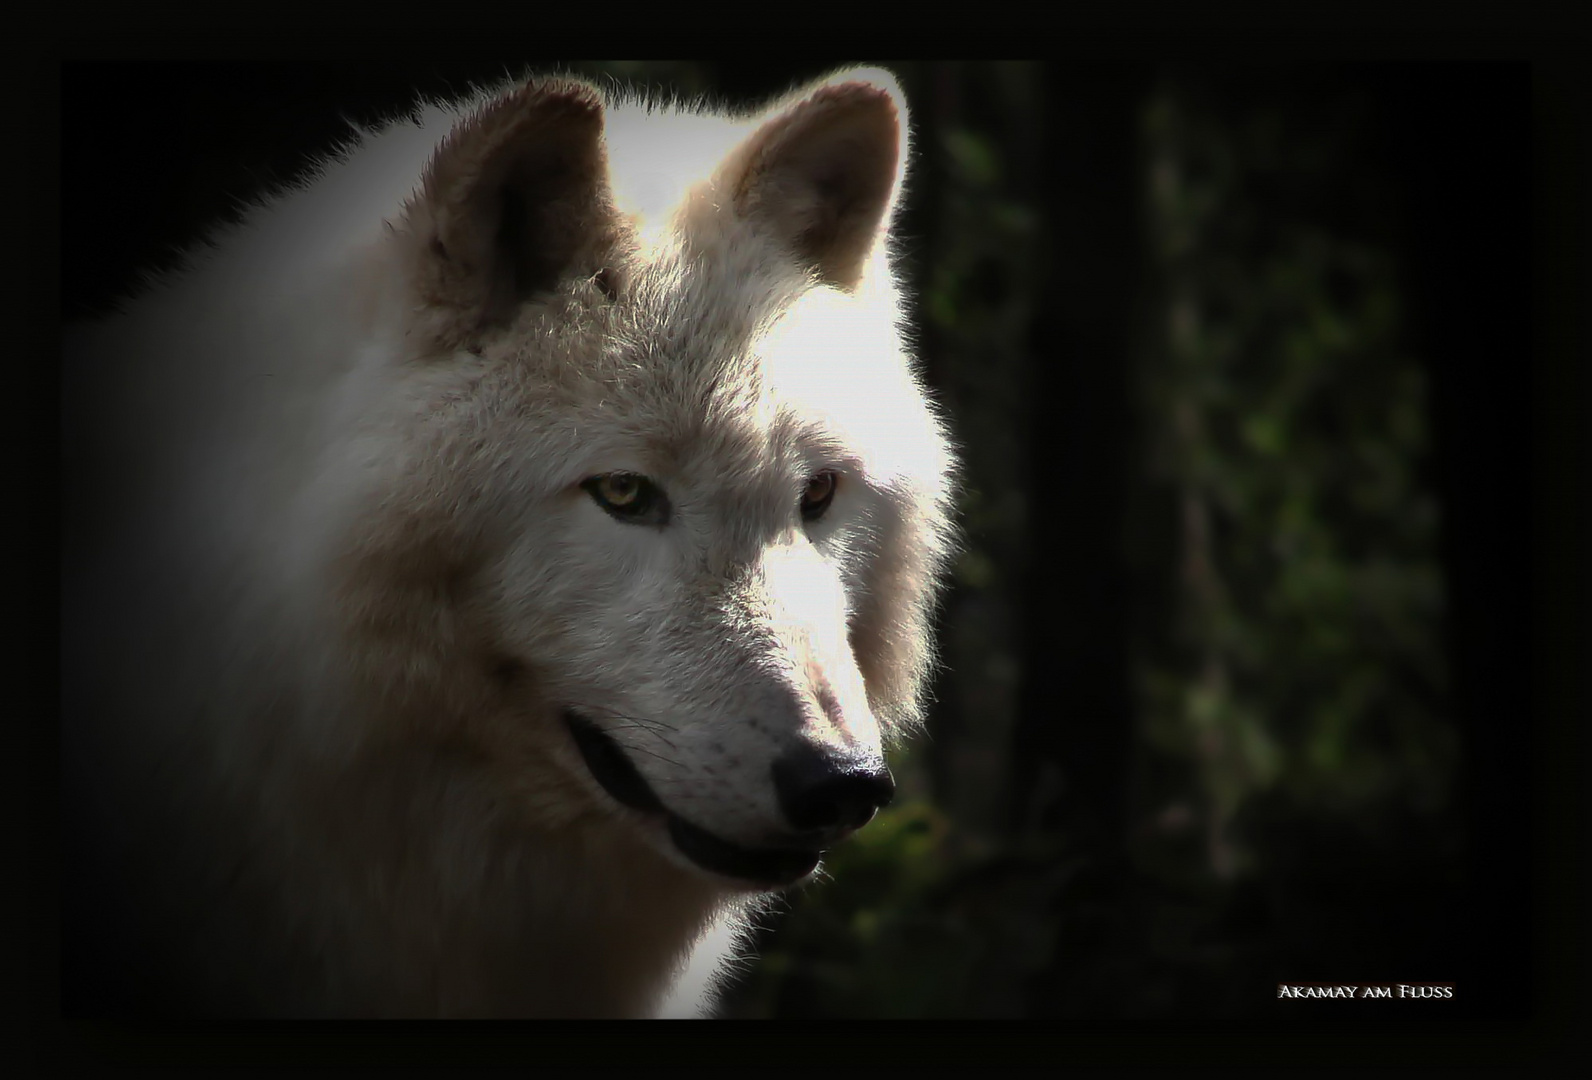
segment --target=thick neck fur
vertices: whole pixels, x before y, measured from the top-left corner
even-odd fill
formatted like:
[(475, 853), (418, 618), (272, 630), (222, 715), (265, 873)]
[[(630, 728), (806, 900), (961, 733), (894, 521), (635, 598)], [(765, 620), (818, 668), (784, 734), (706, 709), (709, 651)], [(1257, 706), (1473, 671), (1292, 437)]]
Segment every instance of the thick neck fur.
[[(469, 755), (394, 747), (371, 751), (339, 768), (296, 774), (302, 797), (277, 803), (295, 808), (297, 822), (260, 815), (300, 849), (279, 868), (302, 874), (304, 909), (254, 914), (288, 921), (301, 963), (276, 970), (284, 1000), (301, 999), (306, 1014), (347, 1015), (627, 1017), (653, 1010), (691, 945), (720, 907), (720, 898), (704, 881), (669, 864), (599, 815), (555, 832), (536, 832), (516, 818), (488, 766)], [(336, 970), (313, 970), (319, 937), (335, 936), (345, 963)], [(623, 880), (601, 870), (616, 863), (630, 868)], [(281, 941), (280, 933), (249, 935), (250, 939)], [(625, 879), (625, 895), (605, 890)]]

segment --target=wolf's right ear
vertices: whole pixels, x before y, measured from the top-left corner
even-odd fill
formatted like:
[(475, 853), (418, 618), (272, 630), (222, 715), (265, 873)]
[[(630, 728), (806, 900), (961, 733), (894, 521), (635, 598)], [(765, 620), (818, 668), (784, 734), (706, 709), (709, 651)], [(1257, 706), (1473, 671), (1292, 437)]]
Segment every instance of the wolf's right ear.
[(406, 206), (397, 233), (405, 245), (416, 330), (443, 347), (463, 344), (485, 326), (506, 319), (526, 297), (552, 288), (561, 277), (589, 261), (595, 271), (619, 234), (608, 183), (602, 98), (596, 89), (573, 79), (536, 80), (492, 101), (460, 121), (434, 153), (419, 189)]

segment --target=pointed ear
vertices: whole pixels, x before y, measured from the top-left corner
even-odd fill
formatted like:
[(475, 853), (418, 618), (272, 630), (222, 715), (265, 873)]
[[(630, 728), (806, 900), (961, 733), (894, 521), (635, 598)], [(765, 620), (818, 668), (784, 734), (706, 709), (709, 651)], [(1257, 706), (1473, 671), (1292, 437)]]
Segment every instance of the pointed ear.
[(603, 103), (597, 89), (573, 80), (553, 79), (530, 83), (494, 100), (460, 121), (436, 150), (419, 189), (405, 209), (399, 234), (408, 246), (409, 277), (419, 328), (441, 344), (459, 345), (484, 326), (508, 319), (518, 304), (589, 261), (594, 272), (617, 236), (618, 226), (609, 191), (603, 135)]
[(771, 115), (725, 163), (736, 214), (762, 224), (826, 282), (848, 290), (857, 284), (868, 257), (881, 238), (899, 191), (904, 168), (905, 104), (893, 76), (879, 69), (845, 72), (803, 92)]

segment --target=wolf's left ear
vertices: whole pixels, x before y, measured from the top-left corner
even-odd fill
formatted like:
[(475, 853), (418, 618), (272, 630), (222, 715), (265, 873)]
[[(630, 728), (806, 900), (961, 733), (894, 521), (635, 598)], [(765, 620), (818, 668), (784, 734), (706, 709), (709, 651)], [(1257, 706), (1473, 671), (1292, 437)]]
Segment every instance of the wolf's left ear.
[(483, 326), (508, 318), (521, 300), (554, 287), (562, 276), (597, 267), (621, 234), (609, 189), (604, 141), (604, 103), (597, 89), (573, 79), (546, 79), (529, 83), (489, 102), (457, 123), (430, 160), (419, 191), (405, 208), (399, 236), (408, 246), (409, 280), (417, 326), (422, 335), (448, 345), (461, 344)]
[(869, 256), (880, 239), (900, 189), (904, 168), (905, 104), (894, 76), (875, 68), (840, 73), (803, 92), (770, 115), (724, 164), (737, 215), (761, 223), (827, 283), (849, 290), (857, 284)]

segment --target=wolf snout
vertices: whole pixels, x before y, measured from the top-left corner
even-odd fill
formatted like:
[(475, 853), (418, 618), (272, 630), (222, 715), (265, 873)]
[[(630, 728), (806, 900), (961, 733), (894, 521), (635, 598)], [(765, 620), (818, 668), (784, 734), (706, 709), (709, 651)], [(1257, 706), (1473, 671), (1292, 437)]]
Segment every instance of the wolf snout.
[(863, 826), (893, 797), (895, 786), (890, 772), (879, 753), (861, 753), (822, 748), (803, 742), (785, 752), (772, 766), (773, 781), (781, 810), (793, 828), (807, 832), (820, 832), (837, 838)]

